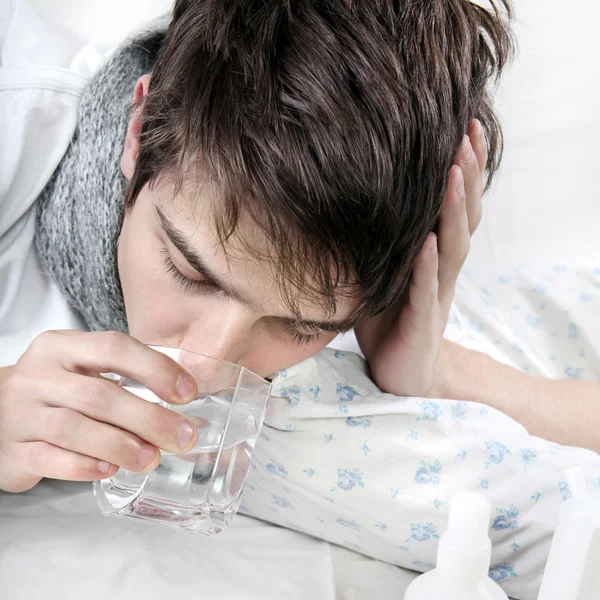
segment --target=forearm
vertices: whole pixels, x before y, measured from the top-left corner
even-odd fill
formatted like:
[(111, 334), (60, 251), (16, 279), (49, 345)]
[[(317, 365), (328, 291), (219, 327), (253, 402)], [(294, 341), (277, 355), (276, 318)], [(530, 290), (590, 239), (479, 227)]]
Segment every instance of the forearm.
[(461, 400), (476, 401), (500, 410), (520, 423), (533, 435), (565, 445), (579, 446), (600, 452), (600, 385), (592, 383), (546, 379), (532, 376), (500, 363), (481, 353), (470, 350), (444, 340), (440, 358), (444, 373), (436, 391), (440, 397)]

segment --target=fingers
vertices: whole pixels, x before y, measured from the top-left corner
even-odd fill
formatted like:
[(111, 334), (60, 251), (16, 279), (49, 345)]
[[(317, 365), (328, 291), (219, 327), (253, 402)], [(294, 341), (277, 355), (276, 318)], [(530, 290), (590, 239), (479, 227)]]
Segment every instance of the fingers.
[(482, 196), (484, 184), (484, 174), (488, 153), (484, 132), (480, 122), (475, 119), (469, 122), (469, 135), (464, 136), (461, 148), (450, 171), (447, 189), (443, 204), (439, 228), (439, 299), (442, 306), (449, 310), (454, 293), (457, 277), (466, 259), (470, 245), (470, 237), (480, 223), (482, 216)]
[(470, 235), (472, 235), (482, 219), (482, 198), (484, 183), (484, 172), (487, 159), (487, 146), (481, 125), (478, 120), (471, 120), (469, 126), (469, 135), (464, 136), (461, 148), (455, 159), (454, 163), (461, 168), (463, 173), (466, 198), (466, 207), (468, 218)]
[(469, 124), (469, 139), (476, 156), (481, 180), (481, 186), (483, 190), (484, 184), (485, 170), (487, 165), (488, 155), (488, 147), (483, 128), (480, 121), (476, 119), (472, 119)]
[[(96, 422), (102, 422), (119, 429), (132, 434), (130, 440), (138, 446), (131, 452), (124, 447), (116, 447), (117, 453), (110, 458), (102, 456), (104, 460), (117, 460), (117, 464), (124, 466), (116, 457), (120, 456), (119, 451), (124, 450), (123, 459), (131, 461), (131, 454), (141, 450), (140, 444), (145, 440), (154, 446), (170, 452), (179, 453), (189, 452), (194, 446), (197, 440), (197, 426), (208, 425), (206, 421), (192, 425), (188, 419), (177, 412), (138, 397), (121, 388), (112, 382), (99, 378), (72, 375), (62, 378), (55, 383), (53, 391), (54, 397), (60, 398), (60, 406), (75, 411)], [(80, 453), (82, 450), (70, 447)], [(102, 431), (110, 433), (110, 428)], [(109, 437), (105, 443), (109, 443)]]
[(46, 407), (38, 412), (38, 417), (28, 432), (29, 439), (22, 440), (28, 442), (44, 441), (53, 446), (102, 461), (137, 472), (147, 472), (155, 468), (160, 460), (160, 453), (156, 448), (137, 436), (113, 426), (95, 421), (77, 412), (66, 408)]
[(39, 336), (0, 383), (0, 487), (8, 491), (24, 491), (36, 485), (42, 477), (76, 480), (93, 480), (110, 476), (120, 467), (141, 472), (152, 470), (160, 460), (159, 448), (177, 454), (190, 452), (197, 442), (197, 428), (207, 424), (203, 419), (183, 415), (162, 405), (148, 402), (100, 376), (100, 372), (115, 372), (145, 384), (159, 397), (184, 405), (197, 395), (196, 381), (184, 392), (178, 385), (188, 373), (173, 360), (125, 335), (113, 332), (95, 334), (73, 331), (50, 331)]
[(181, 404), (194, 399), (197, 394), (197, 384), (193, 377), (172, 359), (123, 333), (115, 332), (84, 333), (75, 331), (49, 331), (38, 336), (31, 346), (31, 351), (38, 355), (40, 360), (55, 357), (65, 369), (72, 372), (97, 374), (103, 372), (113, 372), (135, 380), (145, 385), (158, 396), (167, 402)]
[(438, 279), (438, 241), (437, 237), (434, 233), (430, 233), (415, 263), (413, 270), (412, 277), (409, 289), (409, 300), (410, 306), (414, 313), (422, 317), (422, 330), (430, 329), (432, 316), (435, 314), (435, 310), (438, 302), (438, 292), (439, 288)]
[(443, 308), (448, 311), (453, 298), (457, 278), (468, 254), (470, 246), (470, 230), (466, 207), (467, 200), (464, 185), (462, 171), (458, 166), (452, 165), (450, 172), (448, 189), (443, 203), (438, 235), (439, 257), (439, 269), (438, 273), (439, 287), (439, 301)]
[(28, 466), (20, 472), (19, 482), (13, 483), (14, 491), (24, 491), (36, 485), (42, 477), (54, 479), (77, 481), (92, 481), (102, 479), (114, 475), (119, 468), (114, 465), (108, 465), (108, 468), (95, 458), (54, 446), (46, 442), (38, 441), (21, 444), (22, 459), (18, 461)]

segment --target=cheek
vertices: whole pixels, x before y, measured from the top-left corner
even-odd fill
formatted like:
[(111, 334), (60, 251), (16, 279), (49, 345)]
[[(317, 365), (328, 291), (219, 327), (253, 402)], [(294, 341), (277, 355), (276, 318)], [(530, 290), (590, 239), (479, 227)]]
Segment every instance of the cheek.
[(132, 213), (125, 218), (119, 241), (118, 256), (119, 274), (124, 298), (130, 334), (139, 339), (156, 338), (163, 328), (169, 329), (169, 322), (175, 306), (179, 306), (173, 289), (164, 268), (159, 242), (148, 230), (133, 208)]
[(316, 340), (307, 344), (299, 344), (289, 339), (274, 338), (258, 340), (249, 350), (249, 354), (243, 364), (253, 371), (264, 377), (271, 376), (281, 370), (297, 364), (321, 351), (335, 338), (335, 334), (327, 334), (321, 336)]
[(207, 349), (192, 340), (216, 339), (218, 331), (214, 331), (215, 320), (211, 315), (222, 314), (226, 305), (220, 300), (187, 295), (168, 273), (165, 264), (164, 246), (153, 232), (150, 224), (145, 222), (140, 210), (137, 214), (135, 206), (133, 210), (125, 219), (120, 236), (118, 256), (119, 272), (125, 304), (130, 335), (145, 343), (176, 346), (184, 344), (191, 350), (202, 351)]

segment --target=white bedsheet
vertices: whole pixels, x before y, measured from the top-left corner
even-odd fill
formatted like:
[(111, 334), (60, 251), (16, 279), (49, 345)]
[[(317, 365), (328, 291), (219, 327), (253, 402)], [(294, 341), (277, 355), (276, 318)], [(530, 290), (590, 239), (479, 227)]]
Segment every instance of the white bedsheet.
[(104, 517), (99, 512), (89, 484), (45, 480), (31, 491), (17, 495), (0, 494), (0, 596), (1, 600), (73, 599), (100, 600), (163, 599), (167, 597), (212, 598), (223, 600), (278, 600), (282, 599), (351, 600), (370, 598), (397, 600), (413, 577), (411, 573), (302, 534), (239, 515), (231, 527), (214, 540), (117, 517)]
[[(100, 515), (89, 485), (45, 480), (31, 491), (16, 496), (0, 492), (0, 599), (29, 600), (61, 598), (162, 600), (169, 595), (186, 595), (191, 598), (254, 599), (400, 599), (413, 574), (297, 533), (240, 516), (228, 531), (212, 540)], [(558, 0), (516, 0), (520, 54), (499, 92), (499, 104), (507, 136), (505, 161), (497, 183), (486, 201), (486, 217), (475, 239), (470, 260), (472, 274), (493, 263), (496, 268), (524, 260), (529, 263), (558, 262), (567, 255), (571, 263), (600, 264), (600, 244), (596, 229), (600, 219), (600, 194), (596, 168), (600, 161), (600, 110), (600, 71), (597, 66), (597, 36), (594, 28), (600, 17), (600, 5), (590, 0), (573, 0), (566, 5)], [(145, 20), (171, 5), (167, 0), (36, 0), (46, 18), (54, 19), (77, 36), (114, 41), (139, 19)], [(0, 9), (0, 38), (2, 33), (2, 13)]]

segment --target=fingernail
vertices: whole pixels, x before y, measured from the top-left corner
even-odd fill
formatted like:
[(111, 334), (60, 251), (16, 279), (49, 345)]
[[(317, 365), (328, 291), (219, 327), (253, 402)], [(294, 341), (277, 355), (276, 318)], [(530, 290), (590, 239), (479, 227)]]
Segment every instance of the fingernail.
[(438, 247), (437, 240), (437, 236), (433, 233), (431, 233), (430, 236), (429, 245), (430, 243), (429, 248), (432, 253), (437, 253)]
[(104, 461), (99, 461), (97, 466), (98, 470), (104, 473), (106, 473), (112, 468), (112, 464), (108, 462)]
[(475, 156), (468, 136), (464, 134), (463, 141), (462, 157), (465, 162), (469, 162), (473, 160), (474, 156)]
[(178, 379), (177, 386), (177, 390), (178, 394), (181, 399), (186, 400), (194, 399), (197, 393), (197, 385), (194, 379), (190, 375), (186, 374), (182, 374)]
[(188, 445), (192, 438), (194, 434), (194, 428), (188, 423), (184, 423), (181, 427), (179, 431), (178, 440), (179, 447), (182, 449)]
[(148, 444), (144, 444), (139, 454), (138, 462), (141, 467), (145, 467), (152, 462), (155, 456), (155, 448)]

